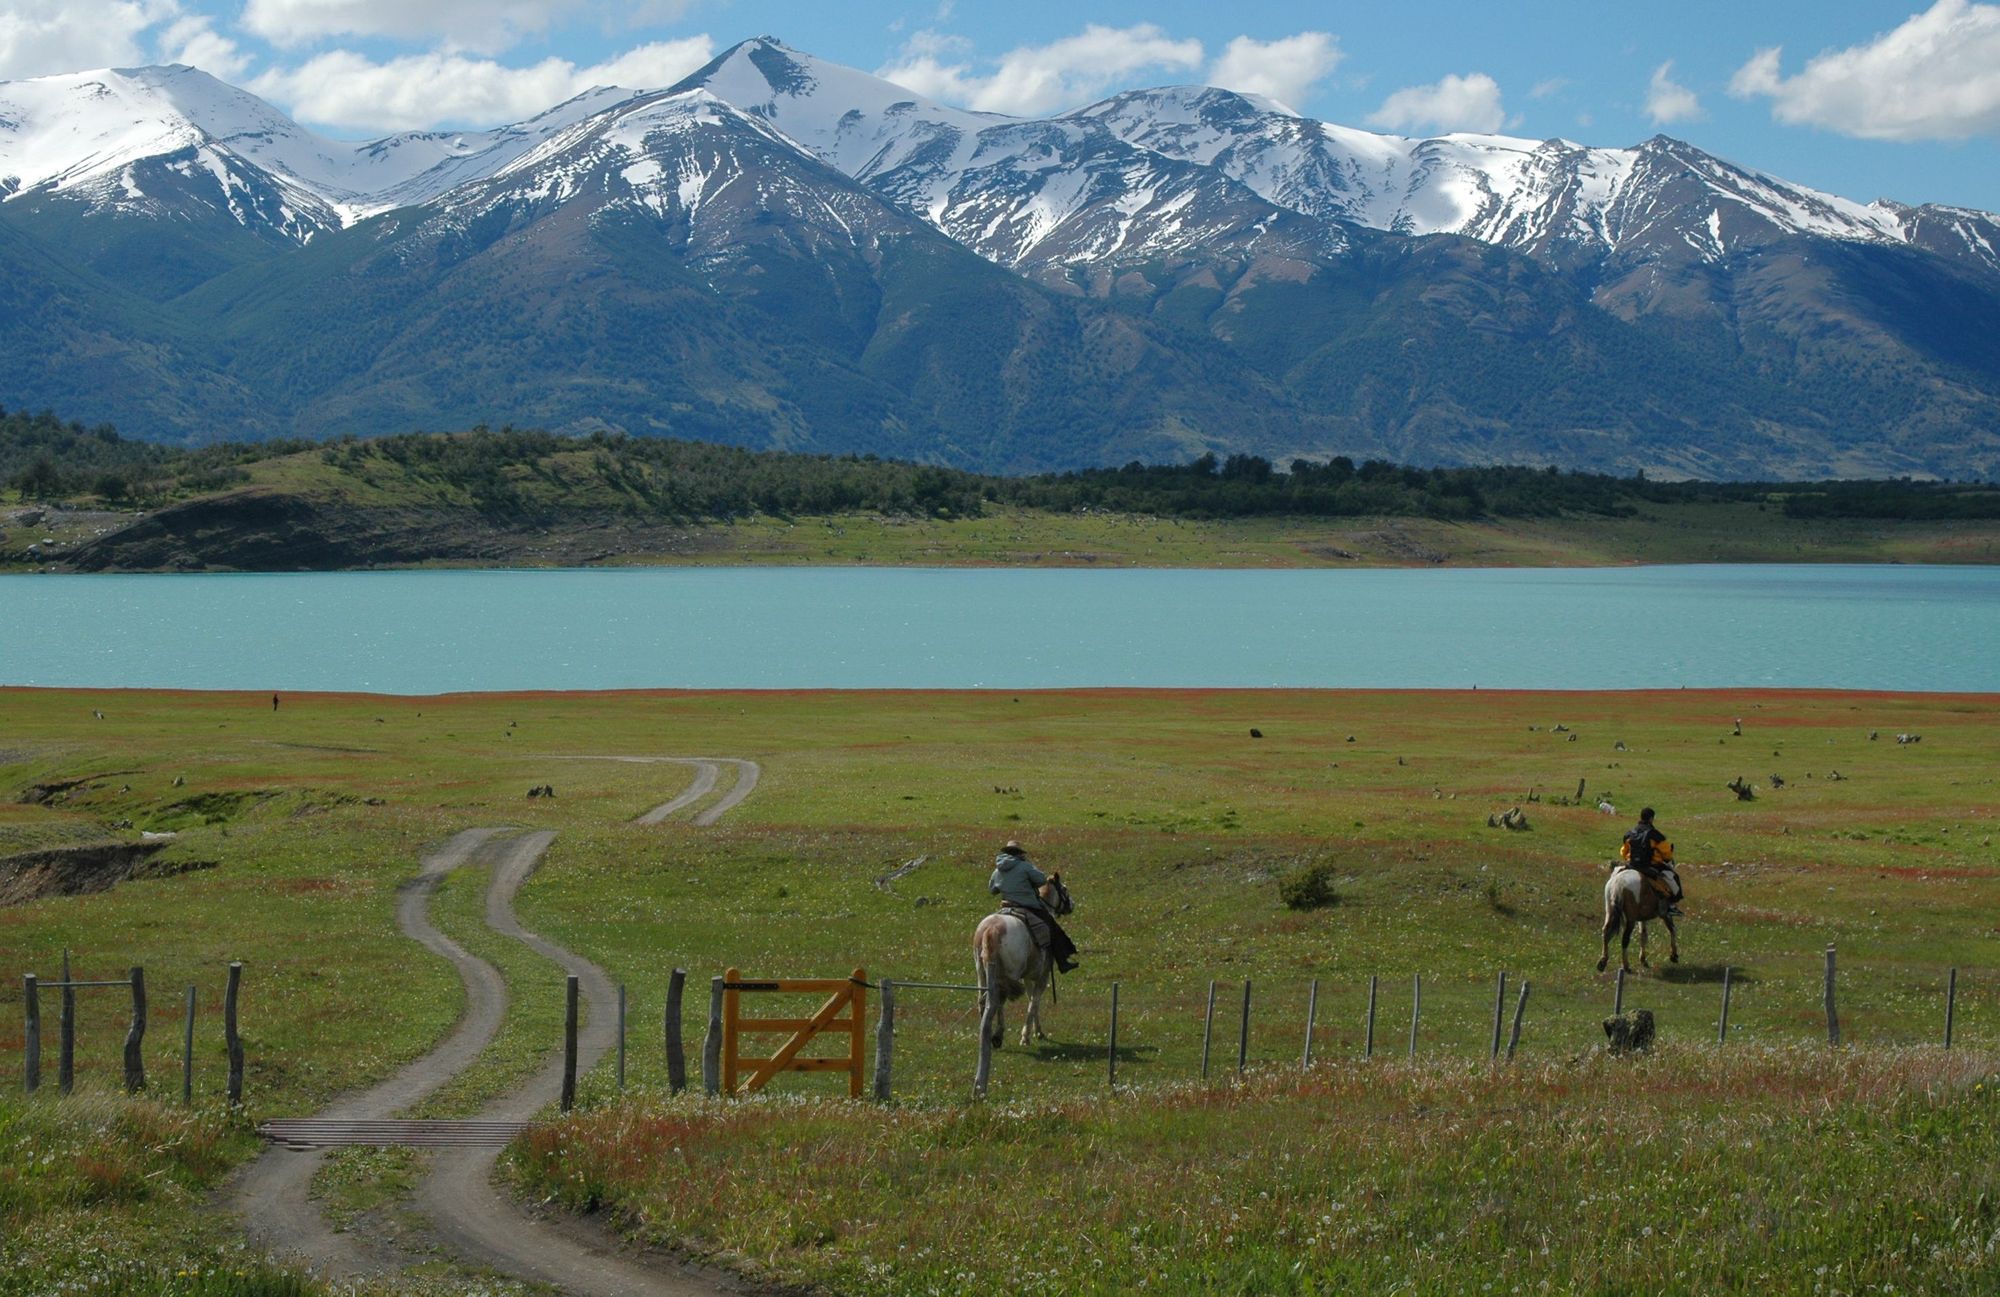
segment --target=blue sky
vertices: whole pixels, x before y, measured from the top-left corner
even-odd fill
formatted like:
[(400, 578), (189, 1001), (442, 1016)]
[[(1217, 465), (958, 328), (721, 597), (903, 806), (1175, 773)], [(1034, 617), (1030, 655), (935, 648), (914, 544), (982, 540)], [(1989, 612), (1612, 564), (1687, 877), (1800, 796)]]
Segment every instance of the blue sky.
[(591, 84), (664, 85), (741, 38), (768, 33), (825, 58), (890, 75), (935, 98), (1024, 115), (1063, 110), (1132, 86), (1202, 81), (1272, 94), (1311, 116), (1406, 135), (1465, 129), (1625, 146), (1662, 131), (1735, 161), (1850, 197), (1950, 202), (2000, 211), (2000, 3), (1822, 0), (1685, 0), (1671, 5), (1559, 0), (1507, 7), (1490, 3), (1300, 3), (1296, 0), (1236, 0), (1229, 4), (1058, 3), (1054, 0), (845, 0), (808, 4), (745, 0), (0, 0), (0, 79), (163, 61), (189, 62), (257, 92), (315, 128), (349, 138), (427, 126), (482, 126), (523, 118)]

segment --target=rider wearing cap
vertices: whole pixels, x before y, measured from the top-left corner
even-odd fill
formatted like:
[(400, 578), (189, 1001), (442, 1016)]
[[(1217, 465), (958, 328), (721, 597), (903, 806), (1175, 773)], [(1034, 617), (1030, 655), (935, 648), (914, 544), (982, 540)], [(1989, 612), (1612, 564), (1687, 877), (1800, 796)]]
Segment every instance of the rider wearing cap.
[(1074, 971), (1076, 946), (1060, 926), (1041, 898), (1038, 889), (1049, 881), (1048, 876), (1031, 862), (1018, 841), (1009, 840), (996, 858), (995, 867), (989, 881), (989, 892), (1001, 897), (1004, 905), (1027, 911), (1046, 923), (1050, 934), (1049, 953), (1057, 968), (1065, 972)]

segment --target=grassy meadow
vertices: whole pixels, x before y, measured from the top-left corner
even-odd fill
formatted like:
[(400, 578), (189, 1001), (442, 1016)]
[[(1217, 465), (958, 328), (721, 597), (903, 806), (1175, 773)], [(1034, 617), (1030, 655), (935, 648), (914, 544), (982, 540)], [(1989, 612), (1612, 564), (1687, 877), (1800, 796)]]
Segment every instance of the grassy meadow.
[[(44, 993), (46, 1094), (0, 1098), (0, 1291), (122, 1291), (105, 1255), (173, 1291), (283, 1291), (294, 1282), (241, 1255), (205, 1195), (255, 1148), (254, 1121), (305, 1112), (427, 1050), (458, 1013), (457, 978), (394, 930), (396, 891), (426, 852), (471, 825), (552, 828), (560, 835), (518, 904), (524, 922), (604, 965), (632, 994), (631, 1094), (615, 1096), (607, 1065), (587, 1079), (584, 1112), (517, 1145), (511, 1166), (534, 1196), (614, 1210), (626, 1229), (840, 1292), (953, 1292), (1003, 1254), (1023, 1258), (1022, 1291), (1466, 1291), (1715, 1291), (1725, 1272), (1774, 1291), (1992, 1292), (2000, 1281), (1995, 1080), (2000, 1074), (2000, 701), (1988, 696), (1683, 691), (1613, 694), (1458, 692), (637, 693), (388, 697), (203, 693), (0, 690), (0, 856), (175, 831), (146, 876), (99, 893), (0, 908), (0, 1061), (19, 1076), (22, 972), (53, 978), (66, 946), (82, 978), (147, 967), (151, 1099), (116, 1097), (127, 1007), (119, 990), (80, 993), (78, 1100), (54, 1099), (54, 994)], [(999, 1051), (989, 1103), (967, 1107), (975, 1028), (971, 996), (912, 990), (899, 999), (895, 1106), (835, 1102), (836, 1077), (782, 1077), (769, 1101), (667, 1097), (658, 1019), (670, 970), (689, 969), (688, 1041), (698, 1041), (707, 979), (733, 964), (748, 974), (966, 981), (993, 850), (1012, 835), (1072, 883), (1083, 966), (1046, 1014), (1051, 1041)], [(1640, 804), (1657, 806), (1688, 883), (1681, 958), (1627, 984), (1627, 1004), (1659, 1015), (1661, 1050), (1637, 1065), (1592, 1056), (1613, 985), (1594, 970), (1604, 862)], [(477, 869), (447, 880), (432, 908), (441, 928), (504, 970), (516, 1004), (489, 1057), (424, 1111), (463, 1113), (528, 1070), (557, 1039), (562, 981), (554, 968), (483, 930)], [(611, 754), (729, 755), (763, 763), (758, 791), (717, 826), (628, 823), (686, 785), (687, 769), (589, 760)], [(409, 1157), (336, 1158), (323, 1189), (343, 1211), (393, 1207)], [(245, 962), (246, 1112), (223, 1111), (220, 998), (228, 960)], [(1532, 984), (1516, 1063), (1487, 1065), (1496, 975)], [(179, 1110), (179, 1012), (184, 986), (198, 986), (197, 1103)], [(1297, 912), (1279, 902), (1278, 880), (1316, 864), (1331, 871), (1334, 903)], [(1843, 1050), (1826, 1049), (1819, 987), (1826, 945), (1838, 947)], [(1106, 1026), (1111, 982), (1120, 984), (1118, 1090), (1106, 1089)], [(1936, 1050), (1950, 968), (1959, 968), (1956, 1049)], [(1209, 982), (1219, 985), (1211, 1077), (1199, 1078)], [(1369, 977), (1380, 978), (1375, 1059), (1361, 1062)], [(1253, 985), (1247, 1074), (1235, 1076), (1242, 985)], [(1714, 1046), (1723, 967), (1734, 969), (1729, 1045)], [(1319, 981), (1313, 1070), (1299, 1069), (1312, 980)], [(1424, 978), (1416, 1060), (1408, 1059), (1412, 977)], [(1515, 805), (1530, 829), (1488, 828), (1487, 816)], [(1741, 775), (1759, 790), (1745, 803), (1723, 785)], [(421, 1282), (456, 1291), (447, 1267)]]

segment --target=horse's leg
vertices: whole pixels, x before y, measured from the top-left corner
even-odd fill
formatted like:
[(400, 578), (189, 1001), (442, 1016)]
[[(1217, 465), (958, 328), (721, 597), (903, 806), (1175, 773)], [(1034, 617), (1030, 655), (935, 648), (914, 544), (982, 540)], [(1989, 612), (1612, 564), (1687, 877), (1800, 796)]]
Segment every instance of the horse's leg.
[(1642, 968), (1650, 968), (1647, 952), (1648, 922), (1640, 919), (1638, 926), (1641, 953), (1640, 964)]
[(1609, 939), (1621, 919), (1615, 907), (1607, 906), (1607, 914), (1602, 930), (1601, 955), (1596, 971), (1604, 972), (1608, 964)]
[(1629, 953), (1630, 941), (1635, 920), (1626, 917), (1624, 921), (1621, 943), (1621, 963), (1628, 974), (1632, 972), (1629, 959)]
[(1035, 1039), (1046, 1039), (1046, 1035), (1042, 1028), (1039, 1013), (1041, 997), (1048, 983), (1047, 966), (1045, 962), (1039, 973), (1026, 987), (1027, 1004), (1021, 1036), (1022, 1046), (1029, 1044), (1031, 1032)]
[(1670, 962), (1678, 963), (1678, 957), (1677, 932), (1673, 921), (1670, 916), (1662, 914), (1661, 919), (1670, 934)]

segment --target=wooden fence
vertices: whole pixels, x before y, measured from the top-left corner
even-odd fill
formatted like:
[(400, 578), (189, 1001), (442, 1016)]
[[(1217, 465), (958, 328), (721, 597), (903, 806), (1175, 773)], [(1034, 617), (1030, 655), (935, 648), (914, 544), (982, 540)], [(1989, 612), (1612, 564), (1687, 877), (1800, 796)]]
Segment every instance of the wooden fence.
[[(148, 1024), (148, 1003), (144, 967), (133, 966), (124, 978), (81, 980), (71, 978), (71, 952), (63, 950), (60, 980), (45, 983), (32, 973), (23, 976), (24, 1034), (23, 1076), (25, 1093), (33, 1095), (42, 1085), (42, 1016), (40, 998), (42, 990), (59, 990), (57, 1089), (65, 1097), (74, 1090), (77, 1013), (76, 990), (125, 986), (132, 1000), (131, 1018), (123, 1049), (123, 1084), (129, 1094), (146, 1090), (143, 1044)], [(238, 1025), (238, 1004), (242, 965), (233, 961), (229, 966), (224, 1003), (225, 1047), (228, 1061), (227, 1098), (232, 1107), (243, 1102), (244, 1053)], [(186, 987), (181, 1096), (184, 1104), (192, 1104), (197, 986)]]

